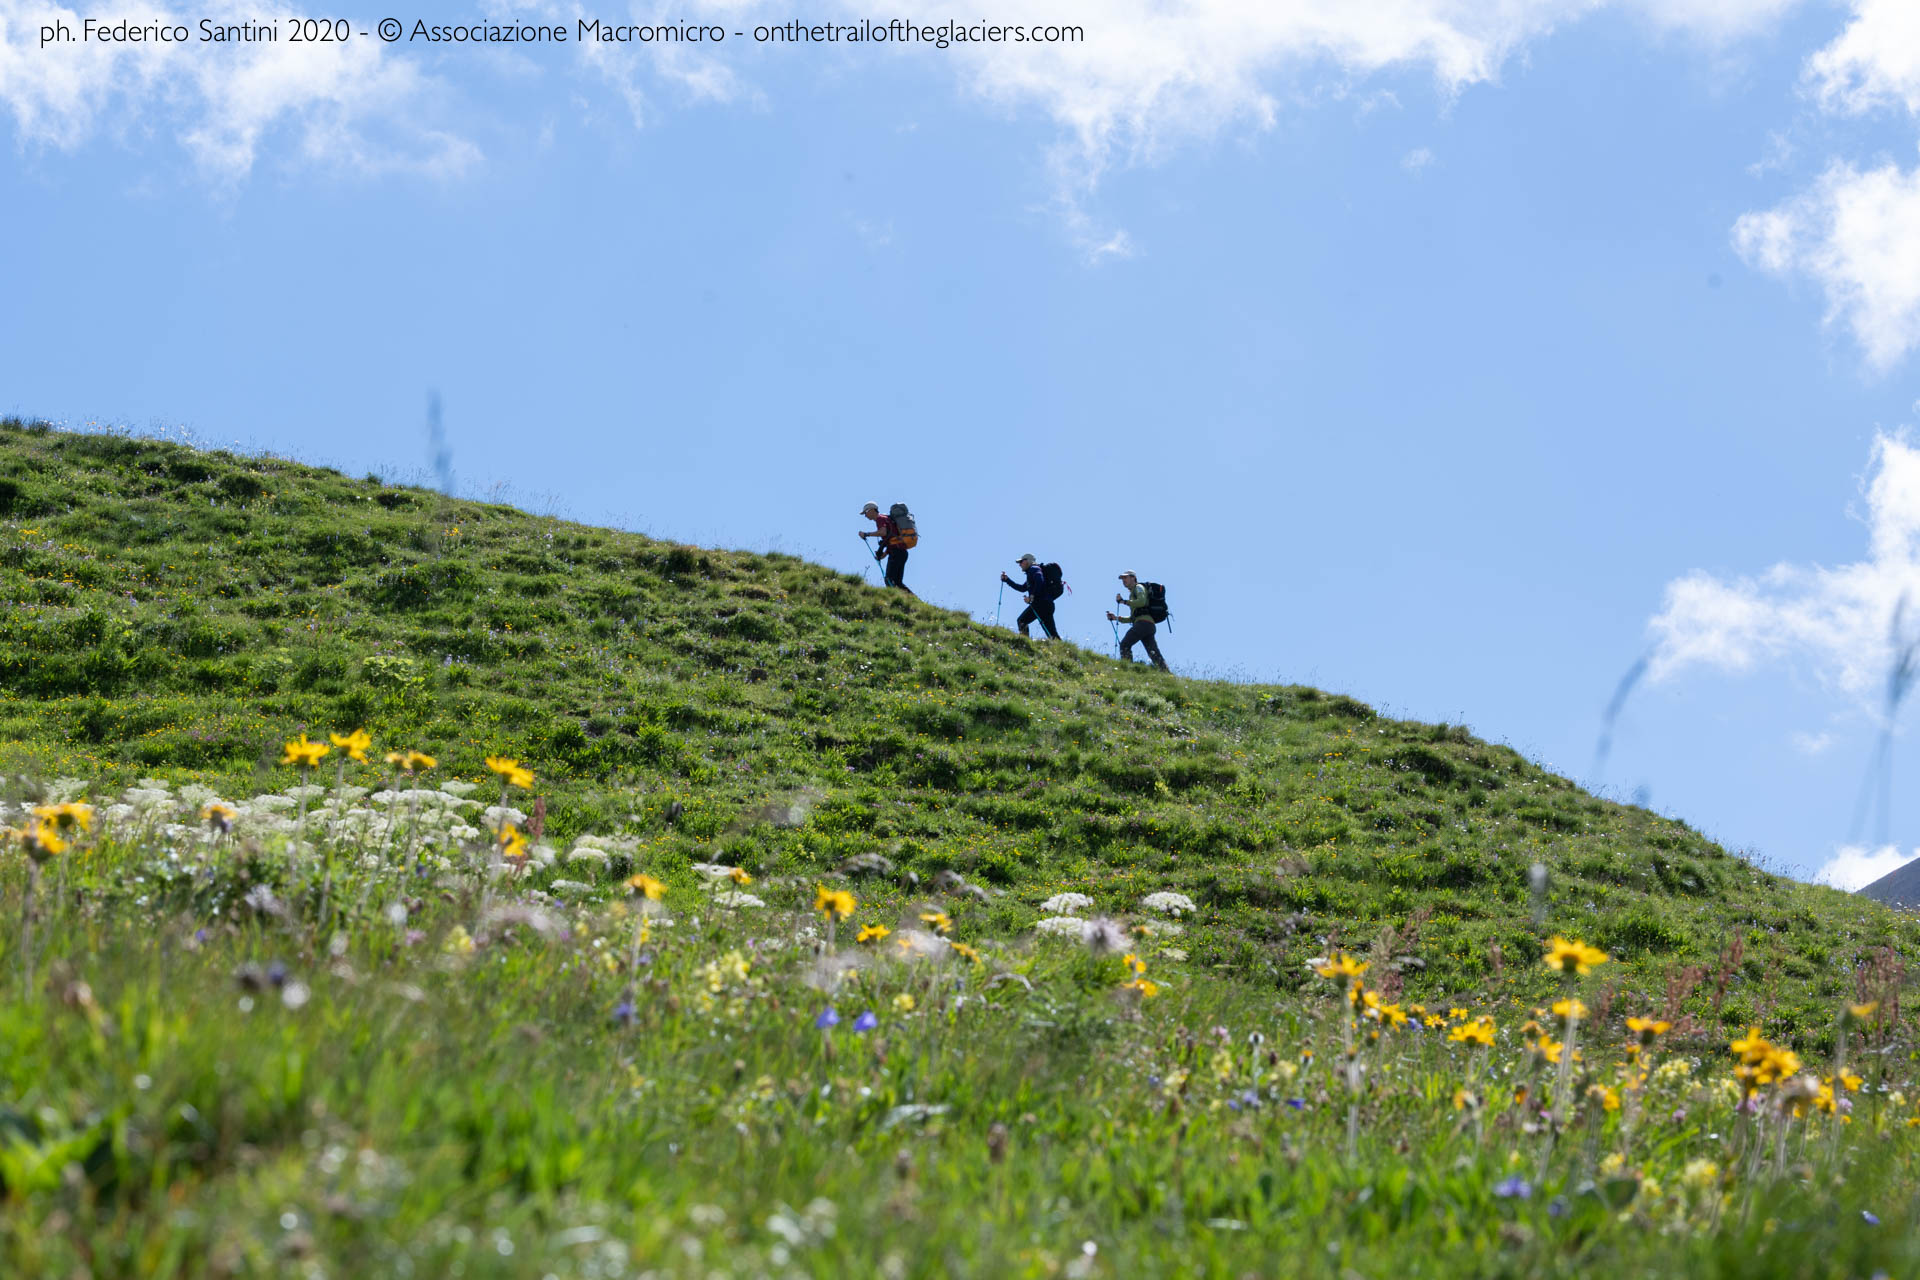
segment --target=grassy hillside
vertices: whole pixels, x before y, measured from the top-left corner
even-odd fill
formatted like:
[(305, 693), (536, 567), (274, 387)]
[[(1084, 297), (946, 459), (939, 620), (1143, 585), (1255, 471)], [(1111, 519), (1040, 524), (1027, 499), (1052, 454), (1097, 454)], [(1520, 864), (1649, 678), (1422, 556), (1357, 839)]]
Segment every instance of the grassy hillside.
[[(788, 557), (700, 551), (279, 462), (0, 423), (0, 963), (0, 1276), (933, 1277), (1348, 1276), (1864, 1277), (1920, 1273), (1920, 1099), (1904, 962), (1915, 926), (1875, 903), (1774, 878), (1655, 815), (1603, 802), (1462, 730), (1394, 721), (1313, 689), (1195, 682), (1016, 637)], [(288, 738), (368, 729), (368, 763), (334, 752), (311, 773), (279, 764)], [(412, 780), (380, 761), (403, 747), (439, 758)], [(534, 776), (506, 785), (486, 756), (514, 756)]]
[(1188, 946), (1192, 965), (1257, 984), (1294, 988), (1329, 937), (1360, 946), (1395, 928), (1410, 991), (1441, 996), (1483, 983), (1494, 964), (1529, 971), (1541, 937), (1529, 918), (1528, 866), (1548, 865), (1551, 927), (1580, 933), (1621, 959), (1620, 981), (1657, 993), (1669, 968), (1704, 965), (1722, 980), (1713, 1016), (1730, 1028), (1766, 1014), (1818, 1025), (1876, 947), (1915, 942), (1914, 925), (1874, 904), (1758, 871), (1679, 823), (1601, 800), (1462, 729), (1384, 719), (1351, 699), (1301, 688), (1185, 681), (1064, 646), (1041, 646), (791, 557), (701, 550), (284, 462), (6, 421), (0, 434), (0, 730), (13, 771), (87, 779), (103, 789), (145, 775), (202, 779), (238, 795), (284, 783), (279, 744), (294, 733), (368, 727), (381, 745), (433, 750), (446, 773), (481, 778), (486, 754), (515, 755), (537, 771), (551, 835), (636, 833), (648, 855), (688, 862), (717, 857), (769, 874), (807, 874), (873, 851), (927, 880), (947, 868), (1001, 893), (985, 908), (1004, 929), (1031, 924), (1039, 899), (1064, 888), (1118, 902), (1145, 881), (1189, 893), (1205, 910)]

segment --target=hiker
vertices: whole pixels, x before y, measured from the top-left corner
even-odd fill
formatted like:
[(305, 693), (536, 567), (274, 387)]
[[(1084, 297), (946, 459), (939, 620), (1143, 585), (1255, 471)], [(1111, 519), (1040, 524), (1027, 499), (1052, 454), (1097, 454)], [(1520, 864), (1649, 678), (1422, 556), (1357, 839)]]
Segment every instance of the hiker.
[(885, 560), (884, 585), (898, 588), (910, 595), (915, 594), (904, 585), (903, 575), (910, 548), (917, 543), (917, 534), (912, 527), (911, 518), (904, 504), (895, 503), (890, 514), (882, 515), (876, 502), (867, 502), (860, 513), (875, 522), (876, 530), (860, 532), (861, 538), (878, 537), (881, 545), (874, 552), (875, 562)]
[(1106, 616), (1112, 622), (1127, 621), (1131, 624), (1121, 640), (1120, 650), (1122, 659), (1131, 663), (1133, 645), (1137, 642), (1142, 644), (1153, 666), (1166, 672), (1168, 668), (1155, 640), (1156, 622), (1150, 603), (1149, 593), (1131, 570), (1120, 574), (1119, 579), (1125, 589), (1125, 594), (1116, 594), (1115, 602), (1130, 606), (1126, 618), (1109, 611)]
[(1016, 619), (1021, 636), (1030, 636), (1029, 626), (1037, 619), (1047, 637), (1056, 641), (1060, 638), (1054, 621), (1055, 603), (1064, 590), (1059, 565), (1050, 563), (1042, 567), (1031, 552), (1020, 556), (1016, 564), (1023, 569), (1024, 580), (1016, 582), (1003, 572), (1000, 576), (1002, 582), (1024, 593), (1028, 606)]

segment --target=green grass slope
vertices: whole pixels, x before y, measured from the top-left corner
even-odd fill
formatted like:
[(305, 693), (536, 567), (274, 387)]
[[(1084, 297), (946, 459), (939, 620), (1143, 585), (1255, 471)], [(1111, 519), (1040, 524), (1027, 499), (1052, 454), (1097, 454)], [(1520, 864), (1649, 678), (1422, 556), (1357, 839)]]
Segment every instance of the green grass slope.
[(1528, 866), (1549, 866), (1549, 922), (1615, 954), (1612, 981), (1648, 1004), (1683, 967), (1708, 970), (1692, 1008), (1731, 1027), (1762, 1017), (1820, 1033), (1874, 949), (1919, 941), (1914, 924), (1879, 905), (1756, 870), (1682, 824), (1600, 799), (1463, 729), (1391, 720), (1350, 699), (1309, 689), (1175, 679), (1063, 645), (1042, 646), (790, 556), (702, 550), (285, 462), (9, 421), (0, 424), (0, 735), (12, 773), (87, 778), (103, 791), (144, 775), (204, 779), (234, 795), (286, 784), (278, 747), (291, 734), (368, 727), (380, 745), (433, 751), (444, 773), (481, 778), (486, 754), (515, 755), (537, 772), (551, 831), (638, 834), (650, 865), (724, 858), (766, 875), (810, 875), (871, 851), (926, 879), (949, 869), (994, 890), (982, 923), (1006, 931), (1030, 926), (1047, 894), (1073, 888), (1110, 903), (1161, 887), (1189, 893), (1203, 910), (1189, 937), (1190, 966), (1252, 985), (1296, 989), (1329, 940), (1374, 950), (1386, 929), (1411, 996), (1434, 1000), (1484, 984), (1497, 967), (1537, 975), (1541, 936), (1530, 917)]

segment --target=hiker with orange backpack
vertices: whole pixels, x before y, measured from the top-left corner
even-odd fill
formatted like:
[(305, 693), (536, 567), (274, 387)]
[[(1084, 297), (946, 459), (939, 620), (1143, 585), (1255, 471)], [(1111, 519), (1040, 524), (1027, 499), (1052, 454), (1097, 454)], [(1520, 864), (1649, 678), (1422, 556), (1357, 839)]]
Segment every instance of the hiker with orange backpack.
[(1000, 576), (1002, 582), (1024, 593), (1028, 606), (1016, 619), (1021, 636), (1030, 636), (1029, 627), (1035, 620), (1039, 621), (1047, 638), (1060, 639), (1054, 620), (1055, 603), (1066, 590), (1060, 567), (1057, 563), (1039, 564), (1033, 553), (1026, 553), (1015, 562), (1024, 571), (1024, 580), (1016, 582), (1003, 572)]
[(867, 502), (860, 513), (875, 522), (876, 530), (860, 532), (861, 538), (878, 537), (881, 545), (874, 552), (875, 562), (885, 561), (884, 581), (887, 586), (896, 587), (910, 595), (915, 594), (903, 584), (904, 570), (910, 549), (917, 545), (917, 531), (914, 520), (905, 503), (894, 503), (886, 516), (881, 514), (877, 503)]
[(1116, 594), (1115, 602), (1129, 606), (1129, 614), (1124, 618), (1109, 611), (1106, 616), (1111, 622), (1128, 621), (1130, 625), (1120, 643), (1120, 656), (1125, 661), (1132, 662), (1132, 648), (1135, 643), (1141, 643), (1153, 665), (1161, 671), (1169, 670), (1155, 639), (1157, 623), (1167, 618), (1164, 589), (1156, 583), (1141, 584), (1132, 570), (1118, 575), (1126, 594)]

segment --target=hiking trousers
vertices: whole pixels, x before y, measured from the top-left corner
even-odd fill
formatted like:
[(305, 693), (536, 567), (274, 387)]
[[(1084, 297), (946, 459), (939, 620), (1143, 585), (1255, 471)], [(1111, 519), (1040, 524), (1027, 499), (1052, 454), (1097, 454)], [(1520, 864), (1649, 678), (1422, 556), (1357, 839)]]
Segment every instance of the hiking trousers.
[(1029, 634), (1029, 627), (1037, 619), (1040, 623), (1047, 637), (1056, 641), (1060, 638), (1054, 620), (1054, 602), (1048, 601), (1043, 603), (1035, 600), (1016, 619), (1019, 632), (1024, 636)]
[(1168, 667), (1157, 645), (1155, 637), (1157, 628), (1153, 620), (1148, 617), (1134, 620), (1121, 640), (1121, 655), (1124, 661), (1132, 661), (1132, 649), (1135, 643), (1142, 644), (1148, 657), (1156, 668), (1167, 672)]
[(904, 546), (895, 545), (887, 548), (884, 575), (886, 585), (906, 590), (904, 582), (904, 571), (908, 558), (909, 549)]

